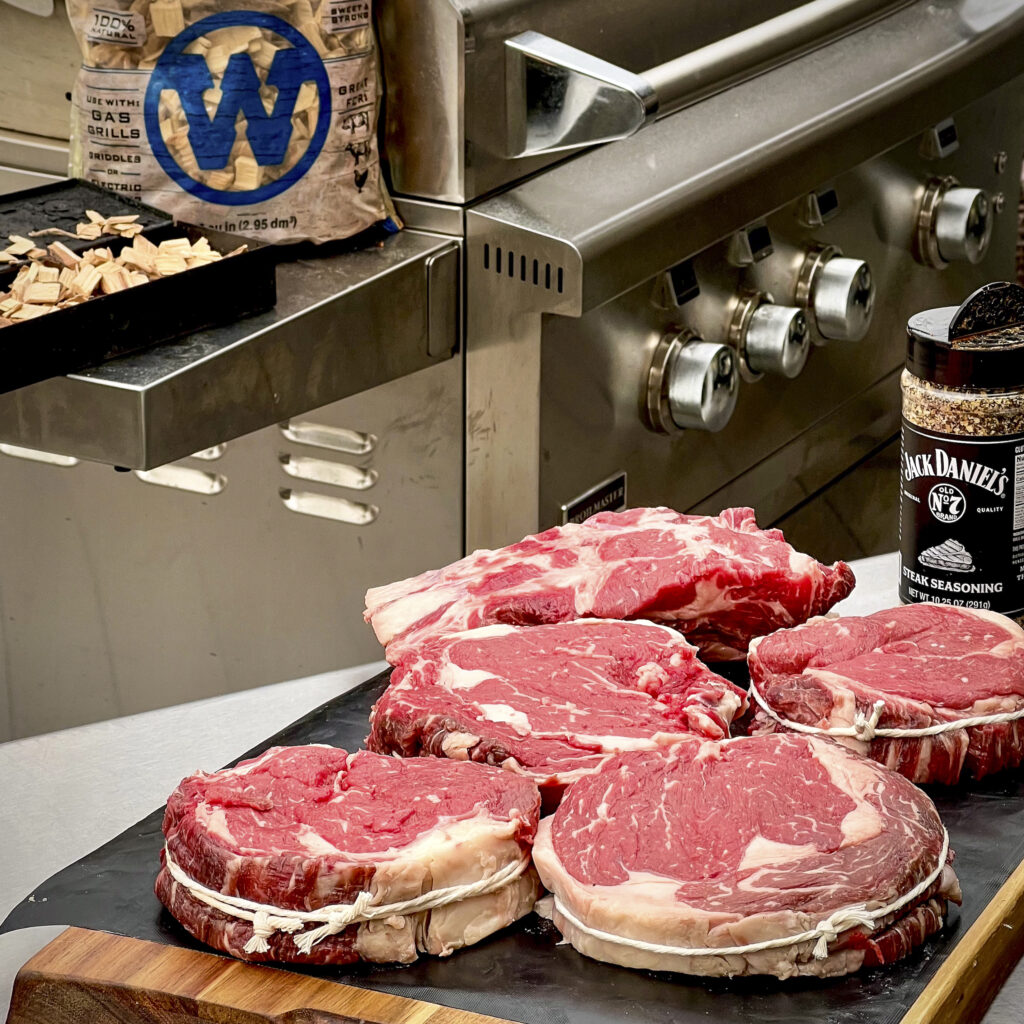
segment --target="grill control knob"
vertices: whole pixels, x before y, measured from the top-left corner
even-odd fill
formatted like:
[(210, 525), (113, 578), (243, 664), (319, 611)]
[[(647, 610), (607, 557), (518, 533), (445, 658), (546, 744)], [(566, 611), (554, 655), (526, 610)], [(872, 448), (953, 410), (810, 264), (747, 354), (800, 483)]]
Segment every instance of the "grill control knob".
[(844, 341), (859, 341), (867, 333), (873, 313), (875, 293), (870, 267), (865, 261), (844, 257), (836, 246), (821, 246), (808, 251), (799, 275), (796, 292), (796, 302), (811, 314), (821, 338)]
[(989, 196), (982, 190), (960, 186), (954, 177), (932, 179), (926, 188), (918, 219), (918, 255), (922, 262), (939, 269), (954, 261), (965, 261), (975, 265), (983, 258), (989, 245), (993, 224), (993, 207)]
[(671, 433), (681, 429), (698, 429), (713, 432), (721, 430), (731, 417), (737, 398), (739, 375), (736, 353), (727, 345), (708, 342), (687, 331), (663, 337), (657, 347), (649, 370), (646, 393), (646, 416), (648, 427), (662, 433)]
[(737, 349), (742, 377), (751, 381), (761, 379), (766, 372), (794, 378), (803, 370), (809, 351), (809, 333), (806, 315), (799, 307), (777, 305), (767, 292), (751, 292), (740, 296), (729, 329), (729, 341)]

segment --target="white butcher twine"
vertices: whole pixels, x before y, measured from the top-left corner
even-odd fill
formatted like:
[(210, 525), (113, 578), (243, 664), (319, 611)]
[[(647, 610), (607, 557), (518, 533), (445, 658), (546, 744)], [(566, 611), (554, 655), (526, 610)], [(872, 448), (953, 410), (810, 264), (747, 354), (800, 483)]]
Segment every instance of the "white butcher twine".
[(367, 891), (360, 892), (353, 903), (331, 905), (312, 911), (291, 910), (252, 901), (211, 890), (188, 876), (174, 860), (165, 844), (164, 850), (166, 867), (173, 879), (187, 889), (196, 899), (224, 914), (253, 923), (253, 934), (242, 950), (246, 953), (263, 953), (269, 950), (268, 938), (276, 932), (295, 933), (312, 922), (321, 925), (292, 939), (302, 954), (308, 955), (316, 944), (354, 924), (433, 909), (468, 898), (489, 893), (502, 888), (524, 873), (530, 864), (530, 858), (512, 862), (493, 874), (475, 882), (433, 890), (411, 899), (390, 904), (373, 904), (374, 895)]
[(856, 712), (853, 726), (824, 728), (791, 721), (781, 716), (770, 707), (751, 681), (748, 692), (760, 707), (774, 720), (790, 730), (807, 734), (854, 738), (863, 742), (869, 742), (876, 737), (925, 737), (982, 725), (1009, 722), (1024, 718), (1024, 707), (1012, 712), (968, 717), (921, 728), (876, 728), (885, 704), (883, 700), (874, 701), (871, 713), (867, 715), (862, 711)]
[(558, 896), (554, 895), (554, 907), (561, 915), (582, 932), (597, 939), (642, 950), (651, 953), (686, 957), (743, 955), (773, 948), (781, 948), (816, 939), (813, 954), (816, 959), (825, 959), (828, 955), (828, 944), (837, 940), (839, 934), (855, 927), (863, 927), (872, 931), (876, 923), (898, 910), (922, 894), (938, 879), (946, 865), (948, 850), (948, 834), (944, 827), (942, 845), (936, 869), (915, 887), (895, 901), (883, 907), (869, 911), (864, 903), (842, 908), (818, 923), (813, 929), (793, 935), (739, 946), (710, 946), (689, 948), (646, 942), (592, 928), (584, 924), (565, 908)]

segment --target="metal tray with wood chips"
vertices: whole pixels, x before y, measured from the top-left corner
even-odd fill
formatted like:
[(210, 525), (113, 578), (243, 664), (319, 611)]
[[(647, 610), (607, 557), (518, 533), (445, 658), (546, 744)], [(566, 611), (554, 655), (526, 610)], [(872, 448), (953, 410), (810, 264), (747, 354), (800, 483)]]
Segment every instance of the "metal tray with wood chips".
[[(107, 266), (117, 277), (108, 294), (103, 286), (95, 296), (49, 312), (33, 308), (28, 319), (18, 319), (27, 311), (14, 307), (8, 315), (16, 321), (0, 327), (0, 394), (55, 376), (74, 373), (108, 360), (179, 337), (268, 310), (276, 304), (276, 264), (279, 254), (273, 247), (241, 237), (196, 226), (168, 221), (133, 237), (117, 237), (109, 246), (101, 246), (101, 239), (89, 240), (84, 248), (110, 250)], [(187, 239), (189, 248), (211, 249), (226, 258), (184, 260), (179, 253), (152, 253), (159, 272), (167, 273), (142, 283), (139, 259), (125, 267), (114, 262), (130, 245), (137, 252), (140, 238), (157, 247), (172, 240)], [(25, 263), (0, 270), (0, 292), (7, 292)], [(39, 239), (60, 252), (59, 245), (72, 249), (70, 238)], [(91, 295), (100, 282), (86, 283), (72, 286)], [(65, 263), (57, 272), (77, 273), (66, 265), (75, 258), (65, 252)], [(51, 266), (40, 285), (53, 289)]]

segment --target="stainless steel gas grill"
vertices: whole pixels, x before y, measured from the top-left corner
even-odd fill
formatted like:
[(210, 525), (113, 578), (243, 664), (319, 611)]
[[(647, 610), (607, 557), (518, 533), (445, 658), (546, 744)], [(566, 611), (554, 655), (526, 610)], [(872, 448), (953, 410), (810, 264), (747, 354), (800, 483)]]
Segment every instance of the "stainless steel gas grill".
[[(784, 518), (889, 443), (896, 433), (904, 322), (914, 310), (956, 303), (983, 281), (1012, 277), (1024, 128), (1024, 0), (814, 0), (609, 3), (605, 0), (378, 0), (387, 94), (383, 131), (393, 190), (408, 229), (377, 248), (282, 266), (276, 312), (0, 397), (4, 641), (13, 714), (0, 737), (304, 674), (375, 656), (376, 646), (359, 619), (364, 589), (597, 510), (651, 502), (698, 510), (752, 503), (764, 525)], [(890, 512), (847, 487), (848, 518), (887, 521)], [(52, 700), (21, 696), (39, 678), (52, 679)], [(154, 637), (165, 655), (153, 666)]]

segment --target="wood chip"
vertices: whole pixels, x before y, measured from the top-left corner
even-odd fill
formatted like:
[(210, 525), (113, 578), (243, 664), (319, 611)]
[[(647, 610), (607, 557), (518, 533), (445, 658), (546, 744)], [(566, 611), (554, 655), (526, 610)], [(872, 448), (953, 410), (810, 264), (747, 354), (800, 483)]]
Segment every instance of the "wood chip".
[(158, 247), (142, 234), (138, 234), (133, 241), (133, 248), (137, 252), (153, 258), (159, 252)]
[(98, 270), (94, 266), (88, 265), (82, 267), (72, 284), (71, 289), (79, 294), (87, 296), (92, 294), (102, 278)]
[(156, 272), (161, 276), (167, 276), (184, 271), (188, 269), (187, 264), (184, 257), (174, 254), (158, 254), (154, 261), (155, 263)]
[(237, 189), (241, 191), (250, 191), (258, 187), (261, 175), (260, 168), (253, 157), (242, 155), (235, 160), (234, 166), (235, 170), (234, 183)]
[(62, 242), (53, 242), (48, 247), (48, 252), (66, 268), (76, 268), (80, 262), (80, 257)]
[(60, 228), (53, 227), (29, 232), (28, 237), (32, 238), (41, 237), (49, 235), (57, 235), (74, 239), (78, 239), (78, 235)]
[(12, 320), (19, 321), (27, 320), (51, 312), (55, 307), (48, 305), (40, 305), (22, 304), (10, 316)]
[(61, 286), (58, 281), (52, 282), (36, 282), (28, 286), (24, 295), (24, 302), (32, 304), (37, 303), (51, 305), (56, 303), (60, 299)]
[(184, 30), (185, 24), (184, 15), (181, 4), (176, 0), (155, 0), (150, 6), (150, 13), (155, 33), (159, 36), (167, 38), (174, 37)]
[(127, 273), (123, 267), (114, 265), (113, 270), (105, 273), (101, 272), (102, 279), (101, 284), (101, 291), (106, 294), (112, 294), (129, 288), (129, 278)]
[[(62, 242), (53, 241), (44, 250), (24, 236), (12, 235), (6, 250), (0, 250), (0, 264), (22, 263), (7, 292), (0, 292), (0, 326), (7, 326), (43, 315), (54, 310), (74, 306), (102, 294), (111, 294), (226, 258), (203, 235), (193, 240), (186, 237), (166, 239), (156, 245), (142, 233), (137, 214), (125, 214), (106, 217), (95, 211), (86, 211), (87, 221), (78, 225), (76, 238), (97, 238), (104, 234), (117, 234), (132, 241), (115, 256), (108, 246), (96, 246), (79, 255)], [(33, 237), (49, 234), (71, 235), (61, 229), (51, 228), (31, 233)], [(226, 255), (236, 255), (246, 250), (244, 244)]]
[(11, 244), (6, 247), (7, 252), (16, 256), (26, 255), (37, 246), (29, 239), (19, 235), (10, 235), (9, 237)]
[(175, 255), (185, 257), (191, 254), (192, 250), (190, 241), (186, 238), (167, 239), (159, 243), (158, 250), (159, 255)]

